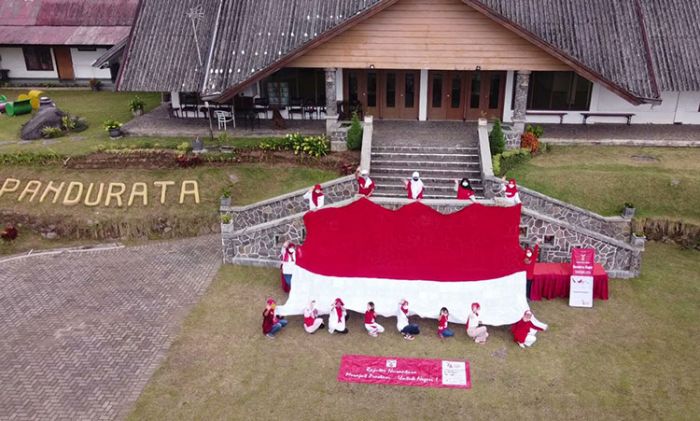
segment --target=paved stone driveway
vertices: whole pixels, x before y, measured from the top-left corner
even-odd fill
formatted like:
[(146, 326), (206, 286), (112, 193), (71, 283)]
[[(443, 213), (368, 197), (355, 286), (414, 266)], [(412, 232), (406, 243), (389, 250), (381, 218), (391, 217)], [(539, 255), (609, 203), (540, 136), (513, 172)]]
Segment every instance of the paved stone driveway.
[(188, 311), (206, 289), (221, 263), (219, 235), (121, 249), (34, 257), (0, 263), (0, 419), (71, 419), (112, 419), (125, 416), (162, 360)]

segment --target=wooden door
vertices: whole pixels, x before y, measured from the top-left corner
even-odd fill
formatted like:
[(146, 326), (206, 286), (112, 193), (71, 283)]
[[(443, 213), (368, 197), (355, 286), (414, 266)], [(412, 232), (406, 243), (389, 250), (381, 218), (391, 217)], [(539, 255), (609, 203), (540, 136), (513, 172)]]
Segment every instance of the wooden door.
[(380, 117), (384, 119), (418, 119), (419, 71), (386, 70), (380, 72), (380, 82), (381, 100)]
[(400, 114), (399, 118), (404, 119), (413, 119), (418, 120), (419, 114), (420, 71), (405, 71), (401, 73), (400, 88)]
[(469, 72), (467, 79), (466, 106), (466, 119), (471, 121), (481, 118), (492, 120), (497, 118), (501, 119), (503, 114), (506, 72), (486, 71), (482, 72)]
[(53, 47), (59, 80), (73, 80), (75, 79), (73, 66), (71, 54), (69, 47)]
[(466, 77), (465, 72), (451, 71), (453, 72), (447, 72), (447, 90), (445, 99), (446, 113), (446, 119), (451, 120), (465, 120), (465, 85)]
[(428, 118), (431, 120), (465, 120), (465, 104), (466, 76), (465, 72), (457, 71), (432, 71), (429, 73)]
[(444, 120), (447, 116), (447, 110), (445, 98), (447, 88), (446, 85), (448, 71), (430, 71), (428, 81), (429, 85), (428, 100), (428, 120)]

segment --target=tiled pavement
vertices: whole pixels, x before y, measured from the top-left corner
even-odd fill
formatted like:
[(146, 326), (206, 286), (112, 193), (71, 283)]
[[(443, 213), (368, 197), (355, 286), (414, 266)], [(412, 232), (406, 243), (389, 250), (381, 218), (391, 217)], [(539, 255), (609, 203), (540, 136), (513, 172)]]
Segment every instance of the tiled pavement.
[(221, 263), (219, 235), (121, 249), (43, 256), (0, 262), (0, 420), (48, 419), (93, 420), (121, 418), (127, 414), (167, 351), (189, 309), (205, 291)]

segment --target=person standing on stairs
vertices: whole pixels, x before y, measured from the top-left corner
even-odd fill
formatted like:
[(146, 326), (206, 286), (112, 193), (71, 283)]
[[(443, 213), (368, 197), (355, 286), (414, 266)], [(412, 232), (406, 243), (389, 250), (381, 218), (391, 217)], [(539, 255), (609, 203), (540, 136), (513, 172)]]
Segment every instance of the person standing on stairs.
[(358, 194), (368, 197), (372, 195), (376, 187), (373, 181), (370, 179), (368, 170), (363, 170), (359, 166), (355, 172), (355, 176), (358, 183)]
[(476, 197), (474, 191), (468, 178), (466, 177), (460, 180), (455, 178), (455, 186), (454, 188), (457, 193), (457, 199), (462, 200), (469, 200), (476, 203)]
[(407, 192), (407, 197), (414, 200), (423, 199), (424, 189), (424, 185), (419, 174), (416, 170), (409, 179), (403, 179)]

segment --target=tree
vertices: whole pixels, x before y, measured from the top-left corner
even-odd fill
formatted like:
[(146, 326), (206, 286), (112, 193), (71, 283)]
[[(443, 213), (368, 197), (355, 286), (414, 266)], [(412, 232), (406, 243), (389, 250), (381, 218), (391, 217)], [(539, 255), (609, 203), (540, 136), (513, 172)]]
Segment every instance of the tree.
[(357, 113), (353, 113), (351, 125), (347, 133), (347, 145), (348, 149), (353, 150), (360, 150), (362, 146), (363, 129), (358, 117)]
[(503, 153), (505, 149), (505, 136), (502, 129), (500, 120), (496, 118), (493, 128), (489, 134), (489, 140), (490, 148), (492, 156)]

